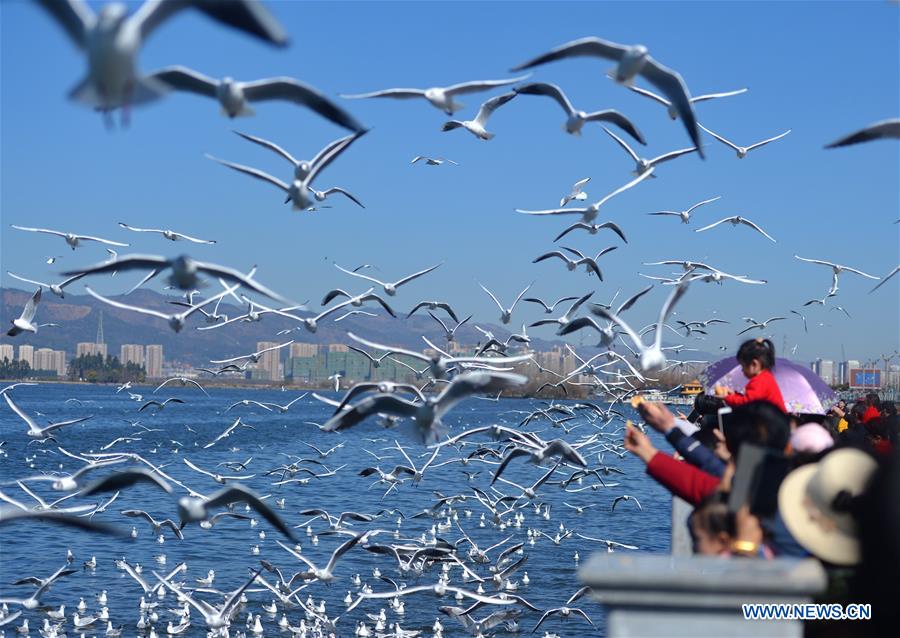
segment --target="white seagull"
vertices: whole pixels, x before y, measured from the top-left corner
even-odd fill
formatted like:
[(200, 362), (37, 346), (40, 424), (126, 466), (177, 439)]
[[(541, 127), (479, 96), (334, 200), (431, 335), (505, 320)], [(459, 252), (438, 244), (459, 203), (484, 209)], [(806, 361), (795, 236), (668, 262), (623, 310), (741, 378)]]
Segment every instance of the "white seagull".
[[(661, 104), (667, 108), (668, 116), (673, 120), (678, 119), (678, 111), (670, 101), (648, 90), (634, 86), (627, 87), (634, 92), (649, 98)], [(706, 94), (690, 98), (690, 103), (695, 104), (699, 102), (742, 94), (748, 91), (747, 87), (740, 89), (726, 92)]]
[(413, 280), (431, 272), (442, 264), (437, 264), (433, 266), (414, 273), (395, 282), (383, 282), (377, 279), (361, 273), (349, 270), (335, 264), (336, 268), (350, 275), (367, 280), (382, 286), (385, 293), (390, 296), (395, 296), (399, 287)]
[(55, 295), (61, 298), (64, 298), (64, 288), (70, 284), (82, 278), (85, 274), (77, 274), (64, 280), (58, 284), (49, 284), (28, 279), (7, 271), (8, 275), (18, 280), (47, 288)]
[(650, 56), (647, 47), (640, 45), (624, 45), (594, 37), (587, 37), (566, 43), (513, 69), (515, 71), (526, 69), (554, 61), (572, 57), (597, 57), (615, 61), (617, 65), (612, 76), (617, 83), (631, 86), (639, 74), (663, 93), (671, 103), (680, 117), (693, 143), (698, 149), (699, 155), (704, 157), (700, 145), (700, 136), (688, 89), (679, 73), (662, 65)]
[(650, 347), (646, 346), (636, 332), (625, 322), (616, 315), (600, 306), (592, 306), (591, 311), (596, 315), (616, 323), (631, 339), (640, 354), (640, 364), (643, 372), (650, 372), (659, 370), (665, 366), (666, 358), (662, 348), (662, 335), (666, 320), (676, 304), (687, 290), (689, 284), (685, 281), (679, 284), (667, 298), (661, 309), (655, 331), (654, 342)]
[(432, 166), (438, 166), (447, 163), (457, 166), (460, 164), (455, 161), (441, 157), (434, 158), (418, 155), (411, 159), (413, 160), (409, 163), (414, 164), (424, 160), (425, 165)]
[(759, 226), (750, 220), (744, 217), (738, 215), (734, 215), (723, 219), (696, 230), (697, 233), (705, 231), (724, 223), (728, 222), (732, 224), (733, 226), (744, 225), (749, 227), (761, 234), (774, 243), (777, 241), (767, 233)]
[(77, 47), (86, 53), (88, 65), (87, 76), (69, 93), (72, 99), (104, 111), (146, 102), (160, 97), (167, 89), (162, 83), (141, 76), (137, 68), (137, 57), (143, 42), (163, 23), (180, 10), (191, 7), (198, 9), (211, 18), (277, 45), (286, 45), (287, 36), (276, 21), (260, 3), (250, 0), (237, 0), (226, 3), (210, 3), (193, 0), (145, 1), (131, 17), (127, 14), (128, 6), (120, 2), (105, 4), (97, 15), (81, 0), (40, 0), (39, 4), (57, 21)]
[[(785, 320), (787, 317), (775, 316), (761, 322), (753, 321), (750, 326), (738, 332), (737, 334), (740, 335), (752, 330), (757, 329), (763, 330), (767, 328), (769, 323), (780, 320)], [(804, 324), (805, 326), (805, 319)]]
[(478, 138), (482, 140), (487, 141), (493, 138), (495, 134), (487, 131), (485, 127), (489, 118), (496, 109), (513, 99), (517, 94), (514, 92), (509, 92), (504, 94), (491, 98), (482, 104), (476, 116), (473, 120), (451, 120), (445, 123), (441, 130), (445, 132), (459, 128), (464, 128)]
[(509, 324), (514, 309), (518, 303), (534, 283), (534, 281), (521, 291), (509, 308), (504, 308), (503, 306), (494, 294), (487, 288), (483, 284), (479, 283), (479, 285), (492, 299), (501, 311), (501, 315), (500, 319), (503, 324)]
[(367, 131), (360, 131), (354, 134), (348, 135), (331, 142), (319, 151), (312, 160), (297, 159), (280, 146), (266, 139), (236, 131), (233, 132), (244, 139), (268, 149), (286, 159), (294, 168), (294, 179), (303, 181), (308, 176), (312, 169), (326, 159), (330, 161), (335, 156), (343, 151)]
[[(141, 232), (158, 233), (168, 240), (173, 241), (185, 240), (191, 242), (201, 244), (215, 244), (216, 240), (208, 240), (196, 238), (185, 234), (173, 231), (169, 229), (158, 229), (140, 228), (131, 226), (120, 221), (118, 225), (123, 228), (135, 232)], [(114, 259), (117, 255), (113, 255)]]
[(655, 168), (651, 167), (650, 168), (628, 183), (602, 198), (601, 200), (586, 207), (578, 208), (563, 208), (548, 210), (535, 211), (519, 209), (515, 209), (518, 213), (533, 215), (564, 215), (575, 214), (582, 216), (581, 222), (585, 224), (591, 224), (597, 217), (600, 207), (610, 199), (619, 194), (631, 188), (653, 174)]
[(580, 135), (585, 122), (605, 121), (614, 124), (626, 132), (641, 144), (646, 145), (646, 141), (641, 133), (631, 121), (617, 110), (609, 109), (589, 113), (580, 110), (576, 110), (560, 87), (554, 84), (538, 82), (533, 82), (513, 88), (514, 93), (532, 95), (543, 95), (553, 99), (566, 111), (567, 119), (563, 127), (567, 133)]
[(230, 77), (223, 77), (220, 81), (183, 66), (170, 66), (153, 73), (148, 77), (173, 89), (197, 94), (218, 100), (222, 108), (222, 113), (230, 118), (254, 115), (254, 111), (248, 103), (275, 100), (283, 100), (307, 107), (323, 117), (344, 128), (354, 131), (360, 131), (365, 128), (348, 113), (325, 95), (313, 87), (289, 77), (277, 77), (248, 82), (237, 81)]
[(801, 257), (797, 255), (794, 255), (796, 259), (806, 262), (827, 266), (831, 268), (835, 278), (833, 285), (833, 289), (836, 285), (836, 279), (842, 272), (846, 271), (852, 273), (874, 280), (878, 280), (879, 278), (850, 267), (826, 261)]
[(699, 207), (716, 201), (721, 199), (721, 195), (716, 197), (702, 201), (685, 210), (679, 211), (671, 211), (667, 210), (650, 213), (647, 214), (654, 216), (675, 216), (680, 218), (683, 224), (688, 224), (690, 221), (692, 212)]
[(30, 332), (36, 334), (42, 325), (53, 325), (51, 324), (38, 324), (34, 322), (37, 307), (41, 299), (42, 288), (39, 287), (29, 300), (26, 303), (21, 314), (18, 318), (11, 321), (12, 327), (7, 332), (8, 336), (13, 337), (24, 332)]
[(504, 80), (471, 81), (446, 87), (434, 87), (426, 89), (404, 88), (396, 88), (360, 94), (342, 94), (341, 97), (350, 99), (371, 98), (387, 98), (402, 99), (423, 98), (427, 100), (434, 106), (450, 116), (465, 106), (455, 101), (453, 96), (483, 92), (496, 88), (510, 85), (527, 79), (531, 74)]
[(26, 227), (19, 226), (12, 224), (12, 228), (24, 231), (48, 234), (55, 235), (63, 238), (73, 251), (85, 241), (92, 241), (101, 243), (112, 246), (125, 247), (129, 246), (129, 244), (108, 240), (96, 237), (47, 229)]
[(633, 174), (638, 175), (642, 175), (661, 163), (668, 161), (697, 150), (697, 147), (688, 148), (672, 151), (648, 160), (638, 156), (624, 140), (605, 127), (602, 129), (615, 140), (629, 155), (635, 162), (635, 167)]
[(587, 194), (582, 190), (592, 178), (588, 177), (578, 181), (573, 185), (569, 194), (560, 200), (560, 207), (564, 207), (570, 202), (574, 200), (583, 201), (587, 199)]
[(741, 159), (745, 158), (750, 151), (768, 144), (784, 137), (790, 133), (792, 129), (789, 129), (783, 133), (776, 136), (756, 143), (746, 147), (739, 146), (719, 135), (701, 125), (698, 126), (724, 144), (735, 150), (738, 158)]
[(9, 406), (19, 417), (25, 421), (28, 426), (28, 431), (26, 434), (29, 438), (37, 440), (43, 440), (52, 438), (52, 432), (65, 426), (72, 425), (93, 418), (90, 416), (54, 423), (41, 427), (11, 399), (8, 393), (3, 393), (3, 396)]

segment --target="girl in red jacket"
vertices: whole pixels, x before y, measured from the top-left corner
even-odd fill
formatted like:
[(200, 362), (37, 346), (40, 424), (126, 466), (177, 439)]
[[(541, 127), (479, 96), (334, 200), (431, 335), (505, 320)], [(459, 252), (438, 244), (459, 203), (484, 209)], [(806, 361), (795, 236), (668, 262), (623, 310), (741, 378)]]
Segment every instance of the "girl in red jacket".
[(759, 338), (754, 340), (748, 340), (741, 345), (737, 353), (737, 358), (743, 373), (749, 380), (742, 394), (717, 386), (716, 394), (722, 397), (727, 405), (734, 407), (758, 400), (765, 400), (771, 402), (783, 411), (786, 411), (785, 403), (778, 385), (772, 372), (775, 366), (775, 350), (771, 340)]

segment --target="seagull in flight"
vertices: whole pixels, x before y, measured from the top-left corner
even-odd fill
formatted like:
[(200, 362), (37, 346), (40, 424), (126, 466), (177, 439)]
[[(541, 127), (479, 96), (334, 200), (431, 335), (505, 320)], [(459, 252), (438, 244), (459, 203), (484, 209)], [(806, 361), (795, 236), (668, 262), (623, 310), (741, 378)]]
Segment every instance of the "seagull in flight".
[(24, 231), (55, 235), (63, 238), (73, 251), (85, 241), (93, 241), (112, 246), (125, 247), (129, 246), (129, 244), (104, 239), (92, 236), (78, 234), (48, 229), (25, 227), (12, 224), (11, 227), (15, 229)]
[(839, 139), (825, 146), (826, 149), (841, 147), (881, 139), (900, 138), (900, 118), (883, 120), (872, 124), (860, 130)]
[(513, 71), (528, 69), (553, 61), (574, 57), (597, 57), (610, 60), (617, 64), (612, 78), (618, 83), (631, 87), (638, 74), (659, 90), (671, 103), (681, 118), (691, 140), (702, 158), (700, 134), (687, 86), (679, 73), (661, 64), (651, 57), (647, 48), (642, 45), (625, 45), (593, 37), (586, 37), (563, 44), (550, 51), (514, 68)]
[(606, 222), (599, 224), (589, 224), (582, 222), (577, 222), (561, 232), (553, 241), (557, 241), (572, 231), (583, 229), (588, 231), (590, 235), (595, 235), (601, 230), (606, 228), (611, 230), (615, 233), (626, 243), (628, 242), (621, 228), (613, 222)]
[(242, 355), (222, 360), (211, 360), (210, 363), (221, 364), (234, 363), (232, 362), (247, 360), (253, 363), (258, 363), (263, 354), (273, 351), (279, 350), (295, 342), (291, 339), (290, 341), (263, 349), (246, 355)]
[(738, 215), (734, 215), (720, 220), (696, 230), (697, 233), (705, 231), (727, 222), (732, 224), (732, 226), (744, 225), (749, 227), (761, 234), (774, 243), (777, 241), (767, 233), (759, 226), (757, 224), (746, 218)]
[(596, 261), (605, 254), (616, 249), (616, 246), (607, 247), (599, 252), (594, 258), (587, 257), (578, 250), (562, 246), (563, 249), (575, 255), (576, 259), (573, 259), (561, 251), (553, 251), (542, 255), (534, 259), (531, 263), (537, 263), (552, 258), (557, 258), (565, 262), (567, 268), (570, 272), (576, 270), (578, 266), (584, 265), (586, 272), (596, 274), (601, 281), (603, 281), (602, 273)]
[(685, 281), (678, 284), (666, 300), (661, 309), (658, 321), (656, 325), (654, 340), (651, 346), (646, 346), (636, 332), (626, 323), (615, 314), (600, 306), (592, 306), (591, 312), (618, 325), (629, 337), (640, 354), (640, 364), (643, 372), (650, 372), (659, 370), (665, 366), (666, 358), (662, 348), (662, 335), (666, 319), (682, 296), (686, 293), (689, 283)]
[(494, 294), (487, 288), (483, 284), (479, 283), (479, 285), (492, 299), (501, 311), (500, 319), (503, 324), (507, 324), (510, 322), (513, 311), (518, 303), (534, 283), (534, 281), (521, 291), (509, 308), (504, 308), (503, 306)]
[(597, 217), (600, 207), (613, 197), (631, 188), (653, 174), (654, 166), (650, 168), (628, 183), (602, 198), (601, 200), (586, 207), (578, 208), (563, 208), (548, 210), (534, 211), (519, 209), (515, 209), (518, 213), (541, 216), (548, 215), (581, 215), (581, 222), (587, 225), (591, 224)]
[(336, 268), (349, 275), (367, 280), (382, 286), (385, 293), (390, 296), (395, 296), (399, 287), (431, 272), (442, 264), (437, 264), (433, 266), (414, 273), (392, 283), (383, 282), (375, 278), (359, 272), (348, 270), (336, 264), (335, 265)]
[[(211, 263), (195, 261), (186, 254), (172, 259), (163, 256), (134, 254), (128, 255), (81, 269), (62, 273), (67, 276), (79, 274), (98, 274), (134, 270), (152, 270), (144, 281), (148, 281), (164, 270), (169, 269), (168, 283), (178, 289), (190, 291), (203, 286), (199, 275), (203, 273), (250, 289), (264, 296), (286, 303), (291, 303), (281, 296), (258, 283), (252, 277), (230, 268)], [(233, 289), (225, 293), (230, 295)]]
[(123, 228), (135, 232), (145, 232), (161, 234), (165, 239), (172, 241), (186, 240), (193, 243), (202, 244), (215, 244), (216, 240), (208, 240), (195, 238), (191, 236), (173, 231), (169, 229), (158, 229), (140, 228), (131, 226), (120, 221), (118, 225)]
[(8, 275), (20, 281), (48, 288), (53, 294), (61, 298), (64, 298), (64, 288), (67, 286), (83, 277), (85, 275), (75, 275), (66, 279), (58, 284), (49, 284), (28, 279), (7, 271)]
[(602, 129), (615, 140), (629, 155), (635, 161), (635, 167), (633, 174), (640, 176), (654, 168), (659, 164), (669, 161), (686, 154), (696, 151), (696, 147), (681, 149), (669, 152), (651, 159), (640, 158), (631, 147), (621, 138), (605, 127)]
[(476, 116), (473, 120), (451, 120), (445, 123), (441, 130), (445, 132), (459, 128), (463, 128), (481, 140), (487, 141), (495, 137), (495, 134), (487, 131), (485, 127), (489, 118), (497, 108), (507, 103), (518, 94), (514, 92), (509, 92), (504, 94), (491, 98), (482, 104)]
[(545, 314), (552, 314), (557, 305), (566, 301), (576, 300), (577, 296), (568, 296), (557, 299), (556, 301), (549, 305), (539, 298), (531, 297), (522, 299), (525, 302), (529, 302), (539, 304), (544, 310)]
[(797, 255), (794, 255), (797, 260), (827, 266), (831, 268), (835, 278), (833, 284), (835, 288), (837, 277), (844, 271), (859, 275), (873, 280), (877, 280), (880, 278), (863, 272), (857, 269), (823, 260), (804, 258)]
[(301, 163), (273, 145), (262, 144), (281, 154), (294, 163), (295, 169), (295, 179), (289, 184), (261, 170), (223, 160), (207, 154), (206, 157), (227, 167), (273, 185), (286, 193), (286, 201), (291, 202), (293, 210), (305, 210), (313, 206), (315, 202), (324, 200), (328, 193), (324, 191), (317, 191), (311, 187), (318, 174), (338, 157), (345, 150), (349, 147), (351, 142), (365, 134), (366, 130), (352, 135), (350, 141), (343, 143), (335, 142), (330, 145), (318, 156), (313, 160), (306, 175), (301, 178), (296, 178)]
[(450, 117), (465, 106), (455, 101), (455, 96), (482, 92), (516, 83), (529, 78), (531, 74), (521, 76), (504, 80), (471, 81), (444, 87), (433, 87), (426, 89), (404, 88), (396, 88), (360, 94), (343, 94), (339, 97), (351, 99), (378, 98), (409, 99), (423, 98)]
[(576, 182), (572, 187), (570, 193), (560, 200), (560, 207), (565, 207), (570, 202), (574, 200), (583, 201), (587, 199), (587, 194), (582, 190), (592, 178), (588, 177)]
[(347, 112), (324, 94), (311, 86), (290, 77), (279, 77), (267, 78), (249, 82), (241, 82), (227, 76), (219, 80), (207, 76), (184, 66), (177, 65), (161, 69), (151, 74), (148, 79), (157, 81), (172, 89), (188, 92), (216, 99), (221, 105), (223, 114), (232, 119), (238, 116), (249, 116), (255, 114), (249, 103), (275, 100), (283, 100), (308, 108), (337, 125), (352, 131), (361, 131), (365, 128)]
[(808, 329), (806, 317), (801, 313), (798, 311), (794, 310), (790, 310), (790, 313), (797, 315), (802, 321), (805, 333), (808, 333)]
[(106, 304), (117, 308), (160, 318), (166, 320), (171, 329), (177, 333), (183, 329), (189, 316), (203, 307), (220, 299), (236, 289), (236, 285), (218, 294), (209, 298), (198, 305), (191, 306), (186, 310), (180, 313), (172, 314), (168, 314), (155, 310), (131, 305), (116, 301), (102, 296), (95, 292), (89, 287), (85, 285), (85, 290), (89, 295)]
[(790, 133), (791, 129), (788, 130), (776, 136), (756, 143), (746, 147), (739, 146), (719, 135), (701, 125), (698, 126), (724, 144), (735, 150), (738, 158), (741, 159), (745, 158), (750, 151), (768, 144), (784, 137)]
[(56, 20), (76, 46), (85, 53), (88, 64), (87, 76), (69, 92), (70, 98), (105, 112), (120, 107), (126, 108), (159, 98), (167, 89), (162, 83), (142, 76), (138, 69), (138, 54), (145, 40), (162, 24), (182, 9), (193, 7), (215, 20), (278, 46), (287, 45), (287, 36), (278, 23), (260, 3), (249, 0), (238, 0), (224, 4), (173, 0), (144, 2), (134, 14), (128, 15), (128, 5), (118, 2), (105, 4), (97, 14), (80, 0), (40, 0), (38, 4)]
[(12, 327), (7, 332), (8, 336), (13, 337), (25, 332), (37, 333), (40, 327), (44, 326), (57, 325), (55, 324), (38, 324), (34, 322), (37, 307), (41, 299), (42, 289), (40, 286), (26, 303), (19, 318), (11, 320)]
[(28, 425), (28, 432), (25, 434), (32, 439), (38, 440), (53, 439), (51, 433), (63, 427), (85, 421), (93, 417), (92, 416), (84, 417), (50, 424), (43, 427), (38, 426), (36, 422), (16, 404), (10, 396), (8, 392), (4, 392), (2, 395), (11, 409)]
[(688, 224), (690, 221), (692, 212), (699, 207), (716, 201), (722, 198), (719, 196), (699, 202), (684, 211), (668, 211), (670, 210), (648, 213), (649, 215), (658, 216), (675, 216), (680, 218), (683, 224)]
[(582, 304), (590, 298), (594, 293), (590, 292), (576, 300), (561, 317), (549, 319), (541, 319), (531, 324), (527, 327), (534, 327), (551, 324), (557, 324), (559, 327), (557, 334), (562, 334), (562, 332), (573, 320)]
[[(638, 94), (649, 98), (661, 104), (667, 108), (668, 115), (674, 122), (678, 117), (678, 111), (670, 101), (648, 90), (634, 86), (628, 86), (629, 89)], [(699, 102), (738, 95), (747, 92), (748, 88), (718, 93), (706, 94), (690, 98), (689, 102), (693, 105)]]
[(616, 110), (610, 109), (588, 113), (580, 110), (576, 110), (560, 87), (554, 84), (539, 82), (533, 82), (516, 87), (512, 90), (517, 94), (536, 95), (542, 95), (554, 99), (566, 113), (567, 119), (563, 127), (566, 132), (570, 134), (581, 135), (581, 130), (586, 122), (605, 121), (616, 125), (641, 144), (646, 145), (646, 141), (641, 133), (628, 118)]
[(310, 160), (297, 159), (280, 146), (266, 139), (237, 131), (233, 131), (239, 136), (246, 140), (270, 150), (287, 160), (294, 168), (294, 179), (302, 181), (307, 178), (314, 166), (317, 166), (334, 154), (340, 154), (367, 131), (360, 131), (355, 134), (348, 135), (333, 141), (324, 147)]
[[(737, 333), (739, 335), (743, 334), (752, 330), (757, 329), (763, 330), (768, 327), (769, 323), (780, 320), (785, 320), (787, 317), (775, 316), (761, 322), (751, 321), (751, 325)], [(805, 326), (805, 319), (804, 324)]]
[(239, 502), (243, 502), (255, 510), (273, 526), (290, 539), (296, 543), (296, 539), (293, 533), (270, 507), (252, 491), (240, 485), (230, 484), (223, 489), (208, 497), (185, 496), (178, 501), (178, 512), (182, 527), (188, 523), (205, 521), (212, 516), (211, 509)]
[(449, 303), (431, 300), (433, 301), (424, 301), (420, 302), (410, 310), (407, 316), (407, 319), (411, 317), (414, 313), (420, 309), (425, 308), (428, 310), (434, 310), (441, 309), (445, 311), (455, 322), (459, 323), (459, 319)]
[(410, 164), (415, 164), (423, 160), (425, 164), (429, 166), (438, 166), (447, 163), (457, 166), (460, 164), (455, 161), (441, 157), (435, 158), (418, 155), (411, 160)]

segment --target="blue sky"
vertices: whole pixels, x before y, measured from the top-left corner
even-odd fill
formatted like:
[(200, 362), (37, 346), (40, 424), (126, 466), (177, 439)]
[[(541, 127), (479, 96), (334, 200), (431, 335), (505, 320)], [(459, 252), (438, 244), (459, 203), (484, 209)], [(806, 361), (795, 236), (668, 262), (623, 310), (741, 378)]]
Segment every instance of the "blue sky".
[[(749, 87), (747, 94), (698, 105), (700, 122), (739, 143), (751, 143), (792, 128), (791, 135), (738, 161), (733, 152), (706, 135), (707, 161), (689, 155), (661, 167), (652, 179), (605, 205), (600, 218), (621, 224), (631, 242), (625, 246), (612, 234), (570, 236), (564, 243), (591, 253), (611, 244), (620, 247), (600, 261), (607, 281), (569, 272), (558, 262), (531, 263), (574, 218), (527, 218), (513, 208), (549, 209), (580, 178), (588, 177), (591, 202), (629, 180), (633, 162), (594, 124), (579, 138), (562, 132), (563, 112), (548, 98), (520, 96), (496, 112), (489, 127), (498, 137), (485, 143), (462, 131), (440, 132), (445, 116), (424, 101), (346, 100), (341, 103), (373, 130), (320, 176), (317, 186), (341, 185), (363, 199), (365, 211), (337, 199), (334, 208), (304, 215), (282, 205), (279, 191), (206, 160), (204, 152), (258, 167), (287, 179), (290, 168), (283, 160), (232, 135), (233, 128), (273, 140), (302, 158), (345, 132), (301, 108), (283, 104), (259, 104), (256, 117), (227, 120), (212, 101), (179, 93), (134, 111), (131, 128), (107, 131), (98, 115), (64, 99), (85, 71), (84, 60), (56, 25), (31, 2), (3, 3), (0, 190), (3, 286), (14, 285), (5, 270), (39, 278), (106, 257), (99, 245), (71, 252), (61, 240), (9, 230), (10, 223), (56, 228), (131, 242), (133, 252), (180, 253), (243, 268), (259, 264), (258, 279), (294, 299), (316, 301), (332, 286), (365, 289), (331, 265), (377, 264), (379, 274), (390, 280), (441, 261), (444, 266), (400, 292), (397, 303), (405, 308), (424, 298), (442, 297), (477, 319), (496, 322), (498, 311), (475, 283), (481, 280), (507, 303), (531, 280), (537, 295), (547, 298), (596, 290), (595, 300), (607, 301), (619, 287), (627, 296), (647, 284), (637, 273), (666, 274), (665, 268), (641, 266), (641, 262), (668, 258), (703, 260), (728, 272), (769, 280), (768, 286), (694, 284), (678, 311), (681, 319), (727, 318), (733, 324), (713, 330), (701, 349), (737, 345), (741, 318), (781, 315), (829, 289), (830, 270), (793, 260), (793, 254), (836, 261), (882, 276), (899, 263), (900, 159), (897, 143), (883, 142), (825, 152), (822, 145), (865, 124), (900, 114), (900, 8), (888, 2), (804, 3), (303, 3), (271, 2), (267, 4), (293, 37), (289, 49), (277, 50), (186, 11), (155, 32), (140, 56), (142, 70), (180, 63), (210, 75), (248, 79), (292, 75), (332, 95), (400, 86), (424, 87), (508, 76), (509, 68), (565, 41), (589, 35), (648, 46), (655, 58), (680, 71), (694, 94)], [(844, 273), (835, 303), (853, 316), (819, 307), (809, 308), (809, 335), (795, 318), (772, 325), (777, 345), (797, 346), (796, 358), (839, 357), (842, 343), (849, 357), (862, 359), (898, 349), (900, 277), (869, 296), (872, 282)], [(669, 120), (663, 108), (606, 80), (610, 62), (581, 58), (543, 66), (533, 79), (559, 83), (579, 109), (617, 108), (634, 121), (649, 141), (639, 152), (651, 157), (689, 144), (682, 125)], [(118, 229), (117, 222), (167, 228), (219, 240), (215, 247), (177, 245)], [(692, 230), (732, 214), (747, 215), (779, 240), (774, 245), (747, 229), (725, 226), (697, 235)], [(640, 326), (654, 320), (668, 288), (658, 286), (628, 314)], [(691, 226), (645, 213), (685, 207), (718, 194), (722, 200), (698, 210)], [(416, 154), (450, 157), (461, 166), (409, 166)], [(486, 95), (464, 96), (463, 119), (471, 118)], [(127, 283), (121, 278), (94, 283), (103, 292), (123, 292)], [(520, 306), (512, 322), (537, 318), (535, 311)], [(49, 254), (64, 255), (56, 267), (43, 264)]]

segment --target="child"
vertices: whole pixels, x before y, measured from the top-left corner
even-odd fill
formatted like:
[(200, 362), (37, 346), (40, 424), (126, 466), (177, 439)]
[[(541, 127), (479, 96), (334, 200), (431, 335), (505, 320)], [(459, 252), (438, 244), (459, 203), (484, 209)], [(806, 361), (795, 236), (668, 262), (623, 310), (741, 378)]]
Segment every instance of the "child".
[(749, 379), (743, 393), (734, 392), (729, 389), (717, 386), (716, 391), (717, 396), (721, 396), (728, 406), (735, 407), (759, 400), (769, 401), (781, 410), (786, 413), (785, 403), (772, 371), (775, 365), (775, 351), (771, 340), (761, 338), (744, 342), (740, 347), (737, 354), (737, 359), (742, 369), (743, 374)]

